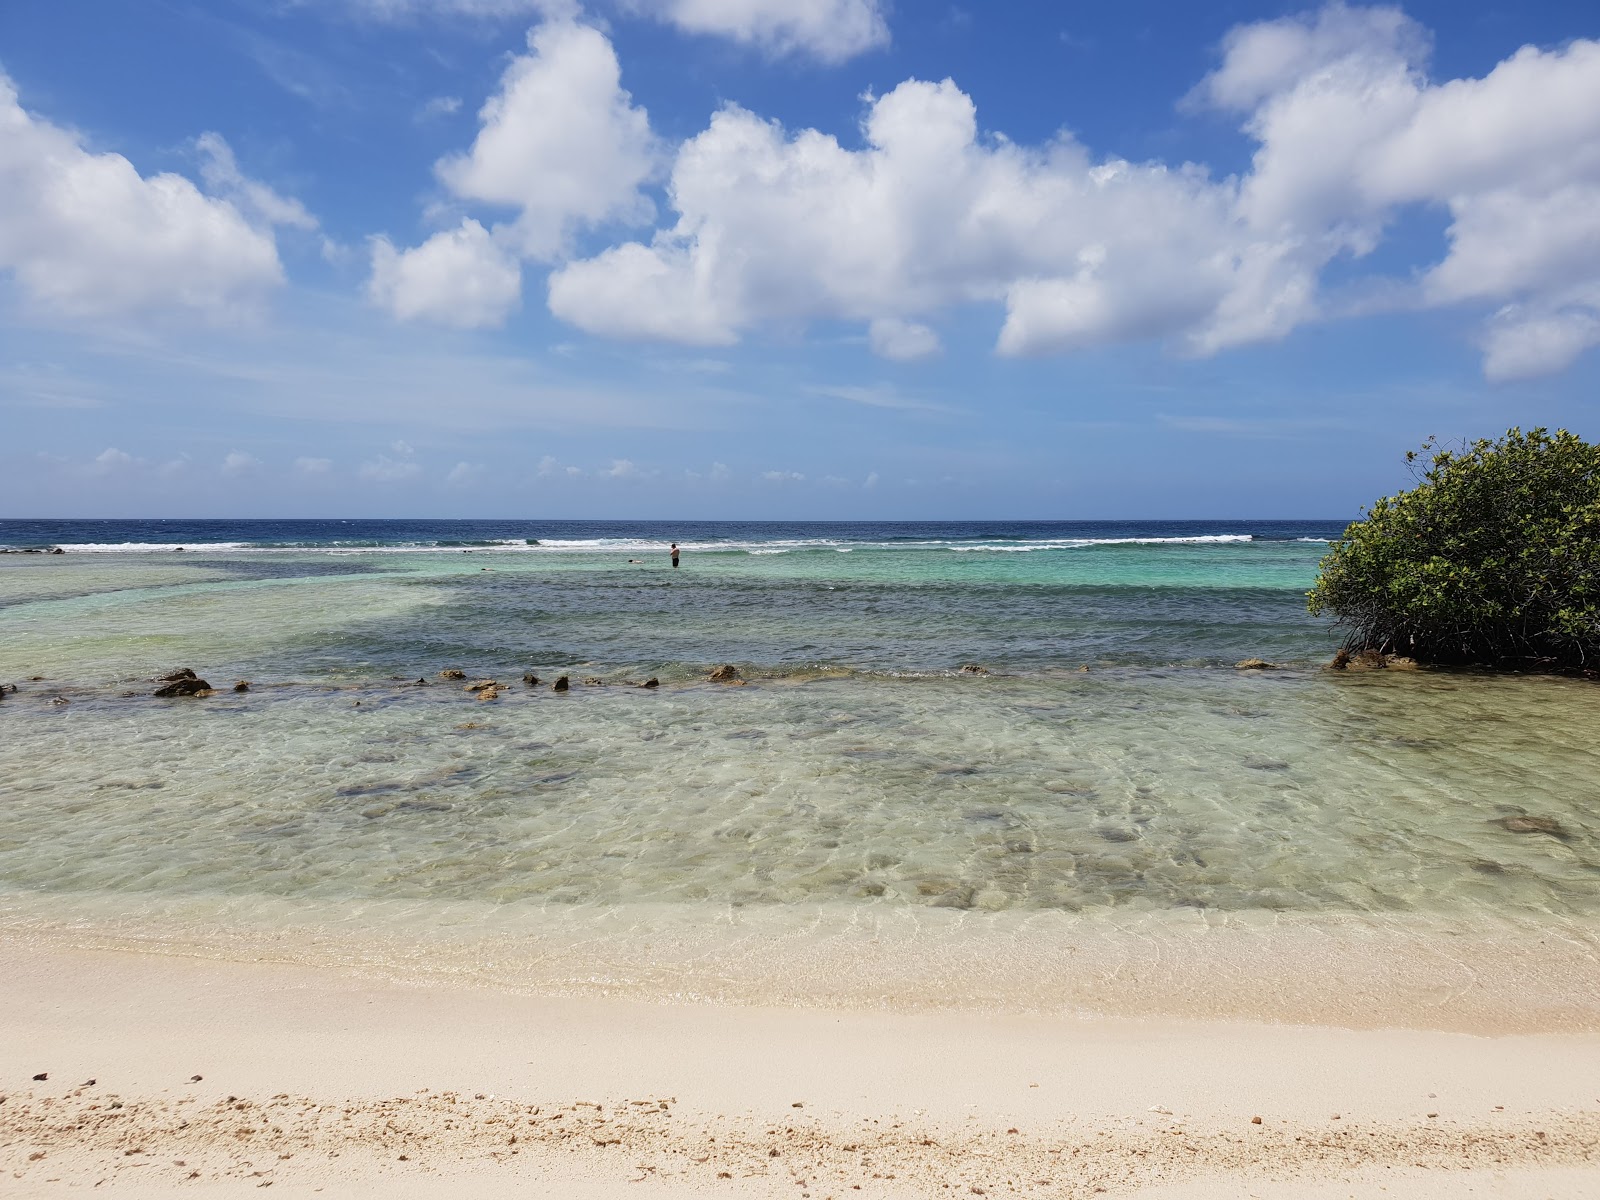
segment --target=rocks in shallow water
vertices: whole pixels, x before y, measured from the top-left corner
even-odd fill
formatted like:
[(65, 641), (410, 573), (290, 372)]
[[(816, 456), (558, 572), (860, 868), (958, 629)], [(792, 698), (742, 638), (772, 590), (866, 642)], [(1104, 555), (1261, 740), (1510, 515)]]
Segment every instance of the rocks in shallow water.
[(660, 686), (659, 680), (655, 677), (651, 677), (638, 686), (642, 688), (649, 689), (654, 689)]
[(439, 672), (439, 677), (445, 679), (465, 679), (465, 671), (458, 669), (446, 669)]
[(242, 680), (238, 680), (233, 686), (232, 690), (237, 693), (241, 693), (250, 691), (251, 687), (250, 681)]
[(181, 697), (204, 697), (214, 694), (214, 690), (205, 680), (194, 677), (193, 672), (188, 672), (186, 676), (177, 677), (156, 690), (153, 695), (158, 698)]
[(533, 672), (525, 672), (522, 677), (522, 682), (529, 687), (536, 687), (540, 681), (539, 677)]
[(583, 681), (586, 686), (606, 686), (605, 680), (599, 677), (586, 677)]
[(990, 673), (988, 669), (981, 664), (963, 664), (959, 669), (961, 673), (976, 675), (986, 675)]
[(428, 683), (425, 677), (419, 677), (415, 682), (415, 686), (428, 686)]
[(196, 673), (192, 670), (187, 668), (183, 668), (157, 678), (159, 682), (170, 683), (185, 680), (193, 680), (197, 678)]
[(741, 681), (742, 677), (737, 668), (731, 664), (723, 664), (714, 668), (708, 675), (708, 680), (712, 682), (732, 683)]
[(480, 693), (486, 690), (498, 688), (498, 681), (488, 679), (479, 680), (465, 686), (464, 691), (475, 693)]
[(1235, 663), (1235, 670), (1250, 671), (1273, 670), (1278, 669), (1278, 664), (1259, 658), (1248, 658)]
[(499, 687), (496, 685), (481, 689), (477, 693), (477, 698), (480, 702), (495, 701), (499, 699), (500, 693)]
[(569, 690), (570, 686), (570, 681), (568, 675), (561, 675), (556, 679), (552, 685), (552, 690), (558, 692), (565, 692)]
[(1347, 649), (1340, 649), (1328, 665), (1331, 670), (1376, 670), (1385, 669), (1401, 671), (1415, 671), (1421, 669), (1421, 665), (1415, 660), (1406, 656), (1387, 654), (1370, 649), (1352, 652)]
[(1509, 832), (1521, 834), (1545, 834), (1562, 840), (1568, 836), (1564, 828), (1553, 818), (1523, 815), (1509, 815), (1493, 819), (1489, 823), (1499, 826)]

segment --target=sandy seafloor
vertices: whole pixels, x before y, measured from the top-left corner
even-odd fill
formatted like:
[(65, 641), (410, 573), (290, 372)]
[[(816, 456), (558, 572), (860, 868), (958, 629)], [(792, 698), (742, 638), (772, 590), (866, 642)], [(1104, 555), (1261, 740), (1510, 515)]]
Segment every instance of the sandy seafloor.
[[(0, 740), (0, 1180), (5, 1195), (160, 1194), (679, 1196), (1600, 1196), (1600, 811), (1594, 743), (1600, 697), (1586, 681), (1322, 669), (1335, 636), (1301, 610), (1325, 529), (1253, 530), (938, 530), (895, 542), (881, 529), (698, 541), (675, 576), (644, 532), (460, 548), (227, 545), (0, 557)], [(203, 699), (153, 700), (153, 676), (190, 665), (220, 688)], [(718, 662), (736, 663), (743, 687), (704, 681)], [(505, 686), (487, 703), (462, 688), (491, 677)], [(1235, 671), (1252, 654), (1279, 669)]]

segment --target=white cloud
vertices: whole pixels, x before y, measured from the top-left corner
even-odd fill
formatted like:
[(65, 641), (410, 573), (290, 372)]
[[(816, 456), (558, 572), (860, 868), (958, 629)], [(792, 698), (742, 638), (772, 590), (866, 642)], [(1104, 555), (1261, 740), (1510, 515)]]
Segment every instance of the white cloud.
[(417, 247), (400, 252), (382, 236), (372, 239), (372, 273), (368, 286), (368, 298), (403, 320), (422, 318), (457, 328), (498, 327), (520, 303), (521, 269), (515, 257), (497, 245), (491, 234), (475, 220), (465, 219), (456, 230), (439, 232)]
[(569, 20), (551, 20), (529, 31), (529, 54), (515, 58), (502, 77), (499, 90), (480, 110), (481, 129), (468, 153), (442, 159), (435, 168), (442, 182), (459, 198), (521, 210), (506, 234), (530, 260), (549, 261), (561, 256), (574, 230), (615, 220), (646, 224), (655, 211), (639, 187), (656, 169), (657, 153), (646, 112), (634, 106), (620, 82), (620, 67), (610, 41), (596, 28)]
[(620, 67), (610, 42), (598, 29), (558, 15), (529, 31), (529, 53), (515, 57), (479, 114), (481, 128), (468, 152), (443, 158), (435, 166), (439, 180), (457, 200), (515, 211), (514, 218), (489, 230), (475, 219), (464, 219), (456, 230), (437, 233), (418, 247), (398, 252), (386, 237), (374, 238), (370, 297), (402, 319), (426, 319), (460, 327), (500, 325), (521, 296), (519, 258), (542, 262), (560, 260), (577, 230), (613, 222), (648, 224), (655, 208), (640, 188), (657, 169), (658, 153), (645, 110), (634, 106), (620, 82)]
[(297, 458), (293, 465), (296, 472), (303, 475), (314, 476), (326, 475), (330, 473), (333, 465), (332, 460), (327, 458), (302, 456)]
[(626, 459), (614, 459), (609, 468), (599, 472), (602, 477), (617, 479), (637, 479), (646, 477), (654, 472), (647, 472), (638, 467), (633, 461)]
[(460, 461), (446, 475), (445, 482), (447, 486), (464, 488), (474, 486), (488, 476), (487, 466)]
[(265, 184), (246, 177), (240, 169), (230, 146), (218, 132), (205, 132), (196, 139), (196, 149), (202, 156), (201, 177), (210, 190), (232, 202), (238, 209), (254, 218), (257, 224), (268, 226), (282, 225), (309, 231), (317, 229), (318, 223), (299, 200), (281, 195)]
[(98, 473), (109, 473), (133, 465), (136, 461), (134, 457), (117, 448), (108, 448), (94, 458), (93, 469)]
[(869, 327), (869, 340), (873, 353), (897, 361), (913, 361), (930, 357), (940, 353), (941, 345), (937, 334), (926, 325), (893, 317), (883, 317), (872, 320)]
[(863, 488), (868, 490), (875, 489), (878, 484), (880, 477), (878, 473), (875, 471), (869, 473), (866, 477), (863, 483)]
[(1449, 250), (1442, 260), (1387, 286), (1396, 306), (1475, 305), (1496, 314), (1485, 332), (1486, 368), (1497, 377), (1560, 368), (1594, 341), (1600, 273), (1600, 42), (1578, 40), (1559, 50), (1522, 49), (1481, 79), (1429, 81), (1427, 32), (1396, 9), (1331, 6), (1318, 13), (1241, 27), (1228, 36), (1220, 66), (1193, 91), (1189, 103), (1235, 111), (1258, 146), (1248, 173), (1219, 180), (1200, 167), (1095, 157), (1067, 134), (1032, 148), (980, 130), (973, 101), (951, 82), (906, 81), (882, 97), (868, 97), (859, 150), (815, 130), (792, 131), (731, 105), (677, 150), (668, 187), (676, 222), (647, 241), (626, 242), (557, 269), (549, 283), (552, 313), (592, 333), (705, 345), (730, 344), (754, 328), (824, 319), (862, 321), (877, 352), (914, 358), (937, 344), (924, 319), (958, 305), (1003, 304), (1006, 316), (996, 347), (1003, 354), (1059, 353), (1120, 342), (1157, 340), (1198, 355), (1279, 337), (1324, 315), (1322, 273), (1336, 259), (1370, 255), (1402, 209), (1418, 205), (1450, 213)]
[(72, 316), (120, 316), (160, 309), (186, 309), (215, 319), (250, 311), (284, 279), (271, 230), (254, 227), (231, 201), (203, 195), (190, 180), (168, 172), (144, 178), (123, 155), (87, 151), (78, 135), (24, 111), (12, 80), (0, 73), (0, 271), (13, 272), (25, 295), (39, 307)]
[(393, 483), (404, 482), (415, 478), (421, 474), (422, 467), (414, 461), (392, 458), (381, 453), (375, 460), (363, 463), (358, 470), (359, 476), (363, 481), (381, 483)]
[(771, 482), (781, 483), (786, 482), (803, 482), (806, 478), (805, 474), (799, 472), (782, 470), (770, 470), (762, 472), (762, 479)]
[(244, 452), (234, 451), (226, 455), (221, 464), (221, 470), (223, 474), (237, 476), (251, 473), (262, 464), (253, 456)]
[(418, 109), (417, 116), (418, 121), (425, 121), (447, 116), (453, 115), (459, 111), (463, 103), (460, 97), (445, 95), (441, 95), (429, 99)]
[(626, 7), (670, 23), (687, 32), (720, 36), (776, 54), (805, 54), (833, 64), (888, 44), (889, 36), (882, 0), (626, 0)]

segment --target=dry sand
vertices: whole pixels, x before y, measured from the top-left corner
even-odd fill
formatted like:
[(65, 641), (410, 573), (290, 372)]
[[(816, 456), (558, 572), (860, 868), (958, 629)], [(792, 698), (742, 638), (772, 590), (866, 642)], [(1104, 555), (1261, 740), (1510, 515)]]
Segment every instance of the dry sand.
[(1144, 1200), (1331, 1200), (1335, 1197), (1600, 1197), (1600, 1035), (1573, 1033), (1486, 1038), (1459, 1033), (957, 1013), (828, 1012), (549, 998), (365, 980), (327, 969), (57, 949), (10, 937), (0, 943), (0, 1194), (16, 1199), (96, 1189), (116, 1197), (238, 1195), (270, 1186), (273, 1196), (678, 1198), (707, 1197), (1139, 1196)]

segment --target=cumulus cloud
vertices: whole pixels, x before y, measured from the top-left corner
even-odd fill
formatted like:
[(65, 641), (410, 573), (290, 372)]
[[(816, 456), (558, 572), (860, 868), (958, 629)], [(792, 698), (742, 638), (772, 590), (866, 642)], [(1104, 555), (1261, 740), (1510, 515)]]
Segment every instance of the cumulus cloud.
[(720, 36), (779, 55), (804, 54), (832, 64), (888, 44), (889, 34), (882, 0), (626, 0), (626, 7), (638, 13), (650, 15), (690, 33)]
[(445, 482), (447, 486), (464, 488), (473, 486), (488, 476), (487, 466), (460, 461), (446, 475)]
[(933, 356), (940, 352), (941, 345), (937, 335), (929, 326), (892, 317), (875, 318), (869, 325), (869, 341), (874, 354), (897, 361), (912, 361)]
[[(284, 279), (270, 225), (255, 226), (230, 199), (204, 195), (190, 180), (170, 172), (144, 177), (122, 154), (90, 152), (76, 134), (23, 110), (13, 81), (0, 74), (0, 271), (12, 272), (27, 299), (45, 309), (73, 316), (118, 316), (160, 309), (185, 309), (216, 318), (251, 310)], [(239, 194), (278, 201), (277, 216), (285, 216), (291, 203), (240, 175), (233, 165)]]
[(402, 319), (422, 318), (463, 327), (499, 325), (520, 298), (520, 259), (549, 263), (564, 256), (576, 231), (610, 222), (648, 224), (655, 207), (640, 188), (657, 169), (658, 153), (647, 115), (621, 86), (620, 67), (610, 42), (597, 28), (560, 15), (535, 27), (528, 35), (528, 53), (514, 58), (479, 115), (480, 129), (470, 149), (436, 163), (437, 178), (457, 200), (515, 212), (512, 218), (487, 230), (478, 220), (464, 219), (456, 230), (437, 233), (419, 246), (400, 251), (386, 238), (374, 238), (370, 297)]
[(221, 465), (221, 470), (223, 474), (236, 476), (250, 474), (262, 464), (255, 457), (247, 453), (234, 450), (225, 456)]
[(98, 473), (110, 473), (133, 465), (136, 461), (133, 456), (119, 449), (113, 447), (109, 447), (94, 458), (93, 469)]
[(521, 302), (521, 266), (477, 220), (465, 219), (457, 229), (437, 233), (419, 246), (400, 252), (385, 237), (372, 239), (372, 272), (368, 286), (368, 298), (402, 320), (423, 319), (458, 328), (498, 327)]
[(332, 460), (327, 458), (302, 456), (295, 460), (293, 466), (295, 471), (300, 474), (310, 476), (319, 476), (326, 475), (331, 472), (333, 464)]
[(790, 482), (803, 482), (806, 477), (803, 473), (787, 470), (769, 470), (762, 473), (762, 479), (771, 482), (779, 483)]
[(1521, 49), (1481, 79), (1430, 80), (1428, 32), (1395, 9), (1330, 6), (1315, 14), (1243, 26), (1227, 36), (1219, 64), (1186, 102), (1235, 114), (1257, 147), (1248, 173), (1219, 179), (1200, 166), (1098, 157), (1066, 133), (1032, 147), (980, 129), (974, 102), (953, 83), (910, 80), (866, 103), (859, 149), (813, 129), (794, 131), (733, 105), (677, 150), (667, 186), (674, 224), (555, 270), (548, 301), (556, 316), (599, 335), (727, 345), (758, 326), (835, 318), (863, 322), (875, 351), (912, 358), (938, 347), (926, 318), (957, 305), (991, 303), (1005, 311), (996, 349), (1007, 355), (1057, 353), (1120, 342), (1154, 339), (1193, 355), (1273, 339), (1323, 315), (1322, 277), (1331, 262), (1370, 255), (1402, 209), (1419, 206), (1449, 213), (1448, 254), (1388, 289), (1409, 306), (1475, 305), (1495, 314), (1485, 328), (1486, 369), (1497, 378), (1562, 368), (1600, 336), (1600, 42), (1578, 40), (1559, 50)]

